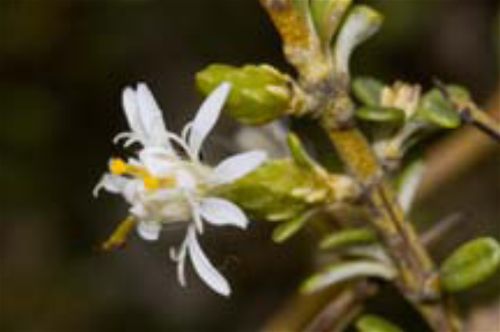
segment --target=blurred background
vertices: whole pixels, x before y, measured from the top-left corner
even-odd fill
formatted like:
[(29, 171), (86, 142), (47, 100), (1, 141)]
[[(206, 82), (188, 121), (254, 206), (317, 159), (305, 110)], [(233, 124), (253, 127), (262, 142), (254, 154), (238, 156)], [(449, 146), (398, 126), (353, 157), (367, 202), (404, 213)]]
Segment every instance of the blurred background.
[[(247, 233), (230, 229), (206, 234), (203, 243), (213, 261), (233, 286), (234, 295), (228, 301), (209, 291), (189, 269), (188, 289), (178, 287), (168, 248), (182, 241), (183, 228), (173, 228), (163, 234), (162, 241), (153, 244), (141, 242), (134, 234), (125, 249), (110, 253), (102, 253), (96, 249), (126, 214), (126, 207), (119, 198), (103, 194), (97, 201), (90, 193), (105, 169), (109, 156), (119, 154), (111, 139), (126, 126), (120, 103), (121, 88), (139, 81), (147, 81), (160, 102), (171, 129), (178, 130), (192, 116), (201, 100), (194, 87), (194, 73), (212, 62), (239, 64), (268, 62), (286, 71), (290, 69), (282, 60), (278, 37), (256, 0), (207, 0), (173, 1), (119, 0), (111, 1), (85, 0), (0, 0), (0, 260), (0, 331), (255, 331), (279, 311), (302, 278), (312, 271), (312, 247), (306, 233), (281, 246), (270, 242), (271, 226), (255, 222)], [(433, 77), (463, 84), (470, 89), (480, 105), (498, 110), (499, 2), (495, 0), (366, 0), (387, 17), (381, 32), (356, 53), (352, 68), (355, 74), (371, 74), (389, 82), (398, 79), (420, 82), (429, 87)], [(430, 181), (415, 215), (424, 228), (452, 212), (463, 212), (467, 220), (434, 250), (438, 260), (463, 240), (487, 233), (500, 238), (500, 161), (498, 148), (465, 150), (457, 133), (454, 150), (448, 150), (441, 136), (430, 143), (433, 150), (449, 157), (452, 166), (445, 166), (431, 153), (436, 168), (429, 168)], [(496, 279), (458, 297), (474, 332), (500, 332), (500, 287)], [(221, 156), (237, 149), (227, 145), (228, 138), (238, 128), (226, 118), (207, 147)], [(397, 323), (399, 306), (384, 302), (373, 307), (391, 314)]]

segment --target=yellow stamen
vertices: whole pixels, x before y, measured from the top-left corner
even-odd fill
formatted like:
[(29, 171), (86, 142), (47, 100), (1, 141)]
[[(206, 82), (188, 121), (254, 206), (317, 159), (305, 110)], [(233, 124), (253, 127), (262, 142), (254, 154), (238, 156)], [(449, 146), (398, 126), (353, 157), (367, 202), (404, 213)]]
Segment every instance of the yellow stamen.
[(151, 190), (156, 190), (163, 187), (164, 188), (172, 187), (176, 184), (175, 178), (169, 177), (163, 178), (159, 178), (151, 176), (145, 176), (143, 179), (144, 185), (146, 189)]
[(143, 180), (145, 188), (149, 190), (157, 190), (160, 186), (160, 180), (157, 178), (150, 176), (146, 176)]
[(116, 158), (114, 158), (110, 161), (109, 168), (112, 174), (118, 175), (122, 175), (127, 172), (128, 166), (122, 159)]
[(135, 219), (131, 217), (128, 217), (120, 223), (107, 240), (101, 245), (101, 249), (105, 251), (110, 251), (110, 250), (119, 248), (124, 246), (127, 238), (130, 233), (133, 229), (136, 223)]

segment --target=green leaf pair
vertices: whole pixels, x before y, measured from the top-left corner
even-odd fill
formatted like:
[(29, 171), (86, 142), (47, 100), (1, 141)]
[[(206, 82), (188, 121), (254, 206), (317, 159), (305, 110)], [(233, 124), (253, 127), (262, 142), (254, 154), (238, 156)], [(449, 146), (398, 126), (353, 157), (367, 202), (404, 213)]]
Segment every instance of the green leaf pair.
[[(384, 87), (383, 83), (375, 79), (367, 77), (354, 79), (352, 86), (352, 91), (355, 96), (363, 105), (356, 112), (356, 116), (362, 120), (371, 122), (388, 123), (402, 123), (405, 121), (413, 121), (426, 123), (435, 127), (444, 128), (457, 128), (461, 123), (460, 116), (451, 103), (438, 89), (432, 89), (422, 96), (417, 109), (415, 113), (408, 117), (403, 110), (392, 107), (383, 107), (381, 98)], [(465, 102), (470, 100), (470, 96), (466, 89), (462, 87), (454, 85), (446, 86), (452, 98)]]

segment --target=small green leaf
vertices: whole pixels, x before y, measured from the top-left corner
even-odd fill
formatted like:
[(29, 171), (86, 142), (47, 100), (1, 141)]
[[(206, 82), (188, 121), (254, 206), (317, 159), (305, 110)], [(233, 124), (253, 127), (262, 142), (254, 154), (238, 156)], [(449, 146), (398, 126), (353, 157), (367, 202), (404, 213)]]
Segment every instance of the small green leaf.
[(482, 282), (492, 276), (496, 271), (500, 265), (500, 245), (495, 239), (488, 237), (483, 237), (471, 241), (463, 245), (453, 252), (445, 261), (442, 265), (440, 271), (441, 281), (444, 289), (450, 292), (458, 292), (472, 287)]
[(422, 179), (424, 175), (425, 169), (425, 163), (421, 160), (415, 160), (406, 166), (398, 177), (396, 183), (396, 187), (398, 195), (398, 200), (402, 208), (405, 213), (409, 212)]
[(277, 243), (281, 243), (287, 240), (298, 232), (306, 223), (309, 218), (309, 214), (307, 212), (289, 221), (284, 222), (276, 227), (273, 232), (272, 237), (273, 241)]
[(371, 106), (366, 106), (357, 109), (355, 113), (356, 117), (366, 121), (375, 122), (393, 122), (400, 123), (404, 121), (405, 115), (404, 111), (396, 108), (377, 107)]
[(358, 319), (355, 324), (358, 331), (361, 332), (403, 332), (403, 330), (391, 322), (390, 322), (385, 319), (375, 315), (364, 315)]
[(311, 0), (311, 14), (317, 31), (324, 45), (329, 46), (333, 36), (338, 28), (343, 17), (346, 11), (352, 2), (352, 0)]
[(335, 284), (356, 278), (363, 277), (376, 277), (388, 280), (393, 279), (396, 275), (396, 271), (388, 265), (379, 262), (369, 261), (363, 261), (355, 261), (336, 263), (330, 265), (325, 270), (310, 277), (302, 284), (301, 291), (305, 293), (310, 293), (318, 291)]
[(349, 62), (352, 52), (357, 46), (365, 41), (378, 31), (382, 23), (383, 19), (382, 15), (372, 8), (364, 5), (357, 5), (351, 9), (340, 30), (336, 41), (333, 50), (334, 67), (337, 72), (345, 73), (349, 73)]
[(468, 90), (464, 87), (459, 85), (447, 85), (447, 90), (451, 98), (456, 102), (461, 103), (465, 103), (471, 101), (471, 95)]
[(446, 128), (457, 128), (461, 123), (460, 116), (454, 109), (452, 104), (447, 100), (445, 98), (440, 91), (436, 89), (433, 89), (423, 96), (419, 107), (415, 115), (415, 119), (427, 122), (439, 127)]
[(297, 135), (291, 132), (287, 137), (287, 141), (290, 152), (294, 160), (299, 166), (304, 168), (313, 169), (317, 166), (313, 159), (308, 155), (307, 151), (306, 151)]
[(381, 94), (384, 87), (383, 83), (373, 78), (369, 77), (360, 77), (353, 80), (352, 86), (352, 91), (356, 98), (364, 104), (368, 106), (373, 106), (377, 107), (380, 106), (381, 100)]
[(197, 73), (196, 78), (196, 82), (197, 86), (202, 93), (207, 95), (221, 83), (225, 81), (232, 83), (232, 88), (228, 99), (226, 105), (227, 110), (232, 117), (241, 122), (247, 124), (261, 124), (266, 123), (286, 114), (290, 107), (292, 95), (288, 77), (272, 67), (268, 65), (247, 65), (240, 68), (232, 66), (220, 64), (214, 64)]
[(355, 229), (351, 229), (339, 231), (331, 234), (325, 237), (320, 243), (320, 249), (327, 250), (334, 249), (342, 247), (363, 244), (368, 244), (372, 243), (376, 241), (376, 235), (370, 229), (366, 228), (357, 228)]

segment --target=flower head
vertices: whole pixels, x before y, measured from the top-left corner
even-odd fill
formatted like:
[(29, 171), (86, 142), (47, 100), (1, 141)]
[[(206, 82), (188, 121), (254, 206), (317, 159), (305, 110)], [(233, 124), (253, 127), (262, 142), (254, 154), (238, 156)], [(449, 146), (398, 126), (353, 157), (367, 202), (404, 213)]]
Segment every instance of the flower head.
[(235, 181), (257, 168), (266, 158), (266, 152), (256, 150), (235, 155), (224, 160), (214, 168), (200, 161), (200, 151), (203, 143), (217, 121), (230, 90), (230, 85), (224, 82), (208, 96), (202, 104), (193, 120), (187, 124), (179, 135), (167, 130), (161, 110), (151, 92), (145, 84), (139, 83), (135, 89), (128, 87), (124, 89), (122, 98), (123, 106), (130, 130), (115, 136), (115, 142), (125, 140), (125, 147), (138, 142), (140, 148), (136, 155), (126, 161), (118, 158), (111, 159), (109, 163), (109, 172), (105, 174), (94, 190), (96, 196), (101, 188), (109, 192), (122, 195), (130, 205), (129, 213), (137, 222), (137, 231), (140, 237), (149, 241), (157, 240), (164, 225), (172, 223), (185, 222), (187, 226), (187, 236), (177, 249), (171, 248), (171, 257), (177, 264), (177, 272), (180, 285), (186, 285), (184, 271), (186, 258), (190, 257), (196, 272), (205, 283), (216, 292), (226, 296), (230, 294), (230, 288), (228, 282), (213, 266), (204, 253), (198, 241), (197, 235), (203, 233), (205, 223), (217, 226), (232, 225), (243, 229), (247, 227), (248, 219), (239, 207), (228, 200), (211, 195), (212, 189), (220, 185)]

